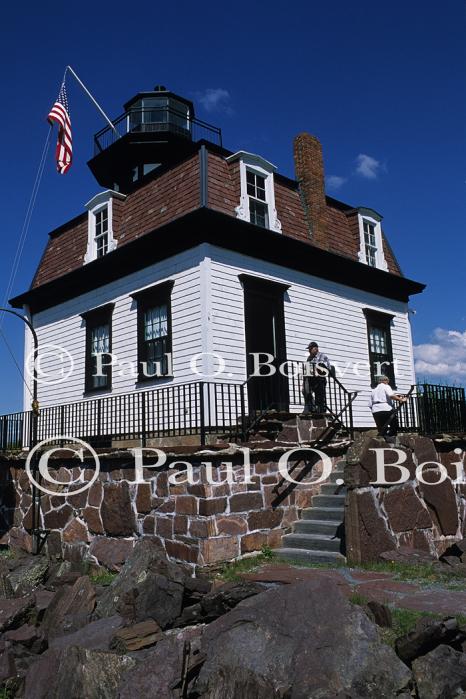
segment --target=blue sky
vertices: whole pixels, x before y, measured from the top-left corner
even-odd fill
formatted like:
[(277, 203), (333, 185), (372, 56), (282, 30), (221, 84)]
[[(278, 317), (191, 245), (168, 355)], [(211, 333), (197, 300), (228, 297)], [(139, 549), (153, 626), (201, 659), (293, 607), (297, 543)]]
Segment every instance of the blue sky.
[[(160, 83), (196, 101), (197, 116), (222, 127), (225, 147), (256, 152), (273, 161), (282, 173), (293, 176), (292, 138), (304, 129), (318, 136), (323, 144), (329, 194), (351, 204), (371, 206), (384, 216), (384, 228), (406, 275), (429, 285), (424, 295), (412, 298), (414, 338), (421, 369), (419, 378), (437, 373), (437, 381), (466, 381), (465, 236), (466, 15), (464, 3), (423, 1), (376, 3), (371, 0), (279, 3), (275, 2), (188, 3), (181, 0), (176, 3), (148, 3), (135, 7), (121, 2), (69, 5), (50, 3), (6, 4), (2, 11), (0, 58), (3, 104), (0, 135), (2, 152), (0, 294), (3, 298), (47, 130), (45, 118), (57, 94), (66, 63), (71, 64), (111, 117), (117, 117), (129, 96)], [(68, 175), (61, 177), (55, 173), (51, 147), (13, 293), (24, 291), (29, 285), (50, 230), (82, 211), (84, 203), (99, 190), (85, 164), (92, 154), (92, 137), (105, 123), (76, 84), (69, 80), (68, 90), (73, 128), (75, 161)], [(0, 337), (0, 412), (10, 412), (21, 407), (21, 379)], [(20, 321), (6, 319), (3, 326), (16, 356), (21, 358), (23, 330)]]

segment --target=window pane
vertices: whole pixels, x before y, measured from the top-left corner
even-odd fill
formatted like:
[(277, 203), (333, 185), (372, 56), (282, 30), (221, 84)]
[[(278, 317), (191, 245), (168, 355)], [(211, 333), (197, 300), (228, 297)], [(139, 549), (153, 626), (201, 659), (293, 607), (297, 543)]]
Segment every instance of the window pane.
[(387, 355), (387, 334), (383, 329), (379, 328), (372, 327), (369, 332), (370, 342), (370, 351), (373, 353)]
[[(110, 352), (110, 328), (109, 324), (102, 324), (91, 329), (90, 333), (91, 369), (91, 386), (94, 388), (100, 388), (108, 386), (108, 375), (96, 375), (99, 369), (98, 362), (98, 356)], [(105, 373), (105, 370), (100, 373)]]
[(366, 260), (368, 265), (376, 267), (376, 249), (368, 245), (366, 245)]
[(168, 309), (166, 304), (148, 309), (144, 312), (144, 339), (147, 341), (153, 340), (168, 335)]
[(251, 223), (267, 228), (268, 226), (268, 209), (267, 205), (260, 202), (254, 199), (250, 198), (249, 202), (250, 204), (250, 219)]
[(101, 257), (107, 253), (108, 249), (108, 236), (105, 232), (105, 234), (101, 235), (96, 238), (96, 248), (97, 258)]

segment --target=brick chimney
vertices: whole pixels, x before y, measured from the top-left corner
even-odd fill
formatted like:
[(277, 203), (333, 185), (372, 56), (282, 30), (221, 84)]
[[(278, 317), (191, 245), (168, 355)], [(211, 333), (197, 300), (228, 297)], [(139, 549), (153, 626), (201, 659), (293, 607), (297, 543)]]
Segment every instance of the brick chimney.
[(326, 205), (324, 185), (324, 169), (321, 143), (316, 137), (304, 132), (298, 135), (294, 141), (294, 157), (296, 178), (299, 182), (306, 219), (309, 228), (312, 241), (318, 247), (328, 249), (328, 242), (326, 220)]

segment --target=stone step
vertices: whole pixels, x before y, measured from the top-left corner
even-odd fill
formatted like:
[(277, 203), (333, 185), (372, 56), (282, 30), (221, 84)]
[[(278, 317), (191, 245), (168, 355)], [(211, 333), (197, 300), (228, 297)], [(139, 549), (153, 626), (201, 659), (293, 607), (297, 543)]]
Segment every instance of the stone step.
[(330, 482), (334, 483), (338, 480), (344, 480), (344, 472), (341, 470), (337, 470), (333, 469), (329, 477), (326, 481), (326, 482)]
[(341, 544), (340, 539), (324, 535), (300, 533), (294, 533), (283, 536), (282, 543), (285, 548), (293, 548), (302, 549), (325, 552), (340, 552)]
[(326, 482), (321, 487), (321, 495), (332, 495), (336, 494), (341, 495), (346, 494), (346, 487), (342, 485), (337, 485), (336, 483), (332, 483)]
[(329, 520), (307, 520), (299, 520), (293, 523), (293, 533), (319, 534), (333, 537), (338, 535), (343, 529), (343, 523)]
[(306, 549), (284, 548), (279, 548), (274, 551), (277, 556), (282, 559), (299, 563), (339, 563), (344, 564), (346, 560), (345, 556), (338, 552), (324, 551), (315, 551)]
[(330, 520), (338, 524), (344, 521), (344, 507), (311, 507), (303, 510), (301, 514), (301, 518), (307, 520), (324, 520), (328, 521)]
[(346, 496), (345, 494), (335, 494), (331, 495), (317, 495), (312, 498), (312, 506), (319, 507), (344, 507)]

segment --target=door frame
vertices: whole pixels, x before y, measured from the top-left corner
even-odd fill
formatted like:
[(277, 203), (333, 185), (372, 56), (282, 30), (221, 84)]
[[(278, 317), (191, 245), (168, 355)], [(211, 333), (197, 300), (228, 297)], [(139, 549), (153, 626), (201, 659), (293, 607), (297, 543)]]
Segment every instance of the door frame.
[[(274, 305), (276, 324), (276, 353), (273, 362), (277, 369), (276, 375), (270, 377), (272, 382), (269, 386), (277, 399), (277, 408), (287, 411), (289, 407), (289, 379), (278, 371), (278, 366), (287, 360), (286, 347), (286, 335), (284, 305), (284, 296), (290, 287), (290, 285), (243, 273), (238, 275), (243, 288), (243, 295), (245, 338), (246, 368), (246, 376), (249, 380), (252, 359), (250, 355), (250, 348), (248, 338), (250, 325), (254, 320), (249, 316), (248, 305), (248, 295), (260, 296)], [(254, 378), (248, 384), (248, 408), (250, 413), (263, 407), (258, 399), (254, 384)]]

